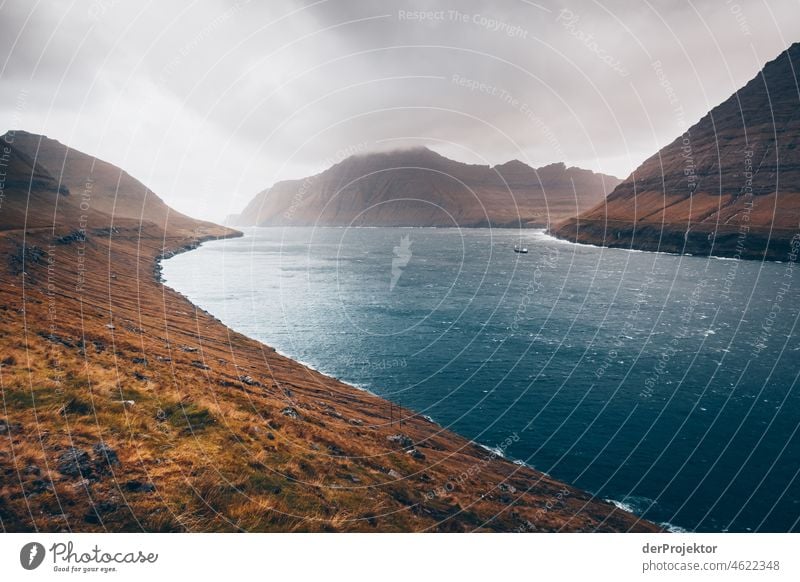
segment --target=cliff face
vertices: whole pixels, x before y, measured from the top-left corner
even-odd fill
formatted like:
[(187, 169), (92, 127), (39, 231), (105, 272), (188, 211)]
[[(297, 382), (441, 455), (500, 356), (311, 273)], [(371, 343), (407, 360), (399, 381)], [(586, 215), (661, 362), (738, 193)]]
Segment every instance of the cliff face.
[(281, 182), (258, 194), (238, 217), (232, 218), (232, 225), (291, 226), (306, 225), (339, 226), (357, 225), (366, 226), (546, 226), (594, 206), (619, 182), (617, 178), (559, 164), (534, 169), (517, 160), (495, 167), (465, 164), (448, 159), (426, 148), (353, 156), (316, 175), (304, 179)]
[(552, 230), (556, 236), (579, 242), (617, 247), (698, 254), (786, 260), (794, 236), (800, 227), (800, 94), (798, 87), (800, 44), (794, 44), (727, 100), (713, 109), (685, 133), (643, 163), (600, 204), (576, 218), (567, 220)]
[[(0, 216), (0, 375), (0, 528), (4, 531), (562, 531), (658, 531), (655, 526), (533, 470), (506, 461), (415, 414), (307, 368), (226, 327), (156, 280), (158, 259), (194, 247), (203, 239), (236, 235), (235, 231), (175, 214), (150, 191), (116, 167), (36, 135), (17, 142), (7, 134), (1, 167), (6, 172)], [(37, 144), (35, 159), (16, 144)], [(92, 177), (91, 193), (82, 192), (88, 177)]]

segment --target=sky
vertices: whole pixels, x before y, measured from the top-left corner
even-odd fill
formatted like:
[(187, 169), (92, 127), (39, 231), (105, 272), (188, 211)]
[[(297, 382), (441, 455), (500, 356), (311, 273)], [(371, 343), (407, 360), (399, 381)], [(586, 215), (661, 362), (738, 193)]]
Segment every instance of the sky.
[(350, 155), (376, 150), (423, 145), (459, 161), (493, 165), (517, 158), (536, 168), (556, 161), (623, 177), (754, 77), (763, 66), (800, 38), (800, 0), (576, 1), (304, 0), (200, 0), (183, 3), (111, 0), (67, 1), (0, 0), (0, 130), (20, 129), (43, 134), (124, 168), (182, 213), (216, 221), (241, 210), (254, 195), (277, 181), (314, 174)]

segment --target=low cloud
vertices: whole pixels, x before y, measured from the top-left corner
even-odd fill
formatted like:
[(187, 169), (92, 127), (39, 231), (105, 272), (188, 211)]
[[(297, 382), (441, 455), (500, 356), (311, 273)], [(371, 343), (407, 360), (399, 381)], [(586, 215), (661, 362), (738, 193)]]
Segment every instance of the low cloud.
[(576, 2), (475, 2), (330, 0), (313, 2), (269, 2), (202, 0), (187, 6), (141, 5), (113, 0), (42, 4), (11, 0), (0, 9), (0, 44), (5, 61), (0, 72), (6, 98), (0, 108), (0, 123), (42, 133), (117, 164), (141, 179), (182, 212), (217, 220), (240, 209), (253, 194), (278, 180), (321, 171), (325, 162), (347, 147), (381, 148), (424, 144), (448, 156), (470, 162), (496, 164), (515, 157), (537, 166), (556, 161), (623, 176), (680, 132), (680, 123), (692, 123), (755, 75), (763, 64), (800, 37), (794, 1), (747, 3), (709, 1), (642, 4), (632, 11), (622, 0), (592, 6)]

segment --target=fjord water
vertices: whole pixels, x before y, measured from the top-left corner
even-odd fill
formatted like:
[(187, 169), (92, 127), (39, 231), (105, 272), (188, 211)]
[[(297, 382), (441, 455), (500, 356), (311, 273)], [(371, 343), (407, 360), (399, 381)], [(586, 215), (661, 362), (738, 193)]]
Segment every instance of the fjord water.
[[(694, 531), (797, 531), (800, 527), (800, 390), (799, 286), (794, 264), (725, 260), (607, 249), (569, 244), (529, 230), (361, 228), (253, 228), (243, 238), (213, 242), (163, 262), (165, 282), (233, 328), (323, 372), (379, 394), (488, 447), (512, 438), (505, 456), (622, 505), (651, 520)], [(529, 254), (513, 253), (515, 243), (528, 247)]]

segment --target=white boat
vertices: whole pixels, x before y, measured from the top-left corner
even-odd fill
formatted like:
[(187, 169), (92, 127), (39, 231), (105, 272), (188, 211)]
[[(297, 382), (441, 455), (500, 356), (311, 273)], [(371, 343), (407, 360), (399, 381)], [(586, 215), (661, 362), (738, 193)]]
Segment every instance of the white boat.
[(529, 252), (528, 251), (527, 247), (522, 247), (518, 245), (514, 245), (514, 252), (523, 254), (527, 254)]

